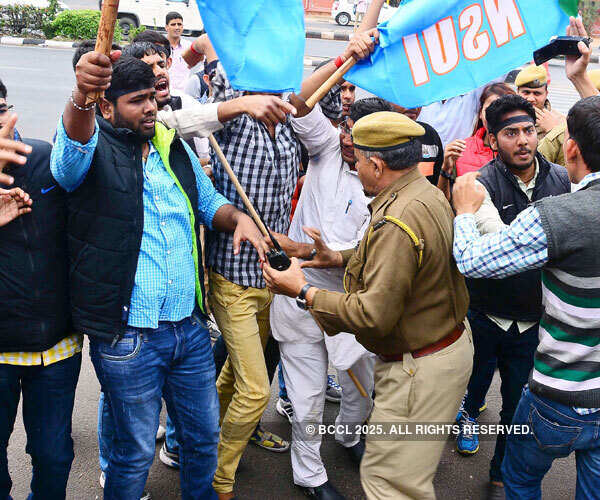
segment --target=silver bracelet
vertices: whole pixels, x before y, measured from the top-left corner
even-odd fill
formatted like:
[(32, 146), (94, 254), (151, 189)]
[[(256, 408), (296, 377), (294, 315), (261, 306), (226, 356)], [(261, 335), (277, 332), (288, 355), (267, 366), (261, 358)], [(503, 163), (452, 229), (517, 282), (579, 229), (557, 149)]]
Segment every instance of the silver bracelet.
[(73, 107), (78, 110), (86, 112), (92, 110), (96, 107), (96, 102), (93, 102), (91, 105), (82, 107), (83, 106), (80, 106), (74, 101), (73, 96), (71, 93), (70, 100), (70, 101)]

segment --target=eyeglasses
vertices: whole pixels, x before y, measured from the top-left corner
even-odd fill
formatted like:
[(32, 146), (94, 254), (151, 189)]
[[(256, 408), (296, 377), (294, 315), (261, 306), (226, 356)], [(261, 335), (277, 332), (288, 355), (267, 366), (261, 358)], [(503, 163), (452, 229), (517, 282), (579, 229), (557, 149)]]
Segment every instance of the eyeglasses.
[(9, 110), (13, 109), (14, 106), (12, 105), (1, 105), (0, 108), (0, 115), (2, 115), (9, 111)]
[(349, 127), (346, 120), (345, 120), (341, 122), (338, 128), (339, 128), (340, 132), (346, 135), (351, 135), (351, 131), (352, 131), (351, 127)]

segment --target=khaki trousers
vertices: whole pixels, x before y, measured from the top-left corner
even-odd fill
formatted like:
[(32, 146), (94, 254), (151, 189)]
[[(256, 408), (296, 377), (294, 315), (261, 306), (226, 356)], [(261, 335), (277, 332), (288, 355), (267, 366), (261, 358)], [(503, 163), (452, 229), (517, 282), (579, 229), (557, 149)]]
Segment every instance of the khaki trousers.
[(228, 357), (217, 381), (217, 387), (220, 403), (221, 432), (218, 448), (218, 463), (214, 478), (213, 485), (217, 493), (227, 493), (233, 491), (236, 470), (244, 450), (268, 403), (270, 396), (270, 388), (264, 356), (264, 349), (270, 333), (269, 314), (272, 295), (268, 290), (240, 286), (211, 271), (209, 275), (210, 297), (210, 305), (227, 347)]
[[(404, 355), (403, 361), (386, 363), (378, 359), (375, 366), (375, 402), (369, 425), (383, 424), (385, 429), (391, 424), (409, 424), (437, 422), (447, 424), (453, 423), (471, 374), (473, 359), (473, 347), (471, 331), (468, 325), (462, 336), (453, 344), (434, 354), (415, 359), (409, 353)], [(368, 499), (373, 500), (435, 499), (433, 479), (445, 445), (446, 440), (442, 437), (429, 436), (424, 441), (412, 436), (384, 438), (368, 434), (366, 442), (366, 450), (360, 466), (361, 483)]]

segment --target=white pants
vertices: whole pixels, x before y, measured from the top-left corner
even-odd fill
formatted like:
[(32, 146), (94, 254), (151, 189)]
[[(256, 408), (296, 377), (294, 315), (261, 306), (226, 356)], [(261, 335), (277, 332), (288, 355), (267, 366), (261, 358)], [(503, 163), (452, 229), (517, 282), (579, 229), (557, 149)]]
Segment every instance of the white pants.
[[(325, 341), (320, 342), (304, 344), (285, 342), (279, 342), (281, 361), (288, 396), (291, 402), (294, 413), (292, 429), (291, 459), (295, 484), (307, 487), (318, 487), (327, 481), (327, 475), (320, 455), (321, 435), (307, 432), (307, 424), (319, 425), (322, 421), (327, 383), (328, 356)], [(338, 377), (342, 390), (342, 399), (339, 413), (336, 419), (336, 426), (347, 424), (353, 431), (355, 425), (362, 424), (370, 414), (372, 407), (371, 396), (374, 384), (374, 357), (362, 357), (351, 368), (369, 396), (366, 398), (361, 395), (346, 371), (338, 371)], [(336, 433), (336, 441), (347, 448), (358, 443), (361, 434), (350, 433)]]

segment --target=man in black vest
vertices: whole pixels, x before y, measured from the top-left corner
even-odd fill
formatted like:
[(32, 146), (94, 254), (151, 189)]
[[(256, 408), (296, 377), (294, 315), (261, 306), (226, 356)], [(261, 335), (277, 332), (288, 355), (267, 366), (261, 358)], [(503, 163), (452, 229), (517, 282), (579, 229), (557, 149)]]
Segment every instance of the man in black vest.
[[(541, 313), (540, 271), (529, 271), (503, 280), (483, 279), (467, 279), (470, 296), (469, 320), (472, 326), (475, 350), (473, 370), (463, 408), (458, 417), (461, 429), (457, 439), (457, 450), (465, 455), (477, 453), (479, 445), (478, 437), (473, 428), (491, 381), (490, 372), (486, 367), (496, 357), (501, 378), (502, 409), (500, 413), (500, 424), (510, 424), (533, 363), (533, 356), (538, 343), (537, 331)], [(480, 170), (479, 182), (486, 188), (486, 201), (475, 215), (479, 232), (492, 233), (502, 230), (533, 202), (549, 196), (556, 196), (570, 191), (570, 184), (566, 170), (560, 166), (549, 163), (537, 151), (536, 115), (533, 106), (520, 96), (508, 95), (499, 99), (488, 108), (486, 115), (490, 132), (490, 145), (497, 154), (496, 158)], [(490, 498), (503, 498), (501, 467), (507, 438), (499, 433), (490, 469)]]
[[(75, 328), (90, 337), (90, 355), (105, 396), (109, 401), (115, 429), (106, 472), (105, 498), (129, 500), (140, 498), (154, 454), (154, 442), (163, 396), (180, 440), (181, 484), (183, 498), (208, 499), (217, 497), (210, 483), (216, 467), (216, 450), (219, 428), (214, 363), (206, 324), (199, 225), (234, 233), (235, 253), (246, 240), (256, 248), (262, 261), (268, 248), (253, 221), (217, 193), (188, 146), (171, 131), (156, 122), (155, 78), (149, 65), (134, 58), (122, 57), (113, 65), (107, 56), (94, 52), (83, 55), (76, 67), (76, 86), (60, 120), (51, 163), (52, 172), (59, 184), (68, 192), (68, 247), (72, 314)], [(87, 102), (88, 95), (105, 90), (105, 97), (99, 101), (99, 114)]]
[[(64, 499), (69, 474), (74, 455), (71, 434), (71, 419), (81, 362), (82, 336), (73, 333), (69, 311), (66, 221), (66, 194), (56, 183), (50, 171), (50, 144), (36, 140), (11, 141), (16, 118), (7, 116), (5, 127), (0, 131), (0, 183), (16, 186), (8, 190), (0, 189), (0, 448), (0, 498), (9, 499), (12, 482), (8, 472), (7, 447), (13, 428), (21, 394), (23, 398), (23, 419), (27, 437), (27, 453), (31, 456), (33, 468), (31, 490), (33, 497), (53, 500)], [(25, 194), (24, 188), (32, 195)]]

